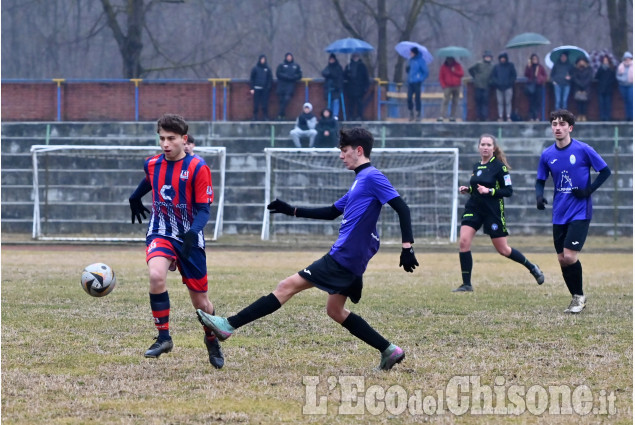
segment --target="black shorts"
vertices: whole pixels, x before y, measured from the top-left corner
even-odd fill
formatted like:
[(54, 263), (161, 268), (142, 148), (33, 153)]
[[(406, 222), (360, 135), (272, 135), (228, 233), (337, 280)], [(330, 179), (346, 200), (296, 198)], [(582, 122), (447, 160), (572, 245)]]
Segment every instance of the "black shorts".
[(555, 250), (558, 254), (562, 253), (564, 248), (575, 251), (581, 251), (587, 236), (590, 223), (590, 220), (575, 220), (566, 224), (558, 225), (553, 223), (553, 237)]
[(297, 273), (316, 287), (330, 294), (341, 294), (350, 298), (353, 303), (358, 303), (361, 298), (363, 283), (362, 276), (357, 276), (337, 263), (328, 253), (309, 266)]
[(464, 213), (460, 224), (469, 226), (477, 230), (483, 225), (483, 232), (488, 235), (493, 239), (507, 236), (508, 234), (506, 227), (504, 214), (501, 210), (501, 213), (497, 215), (490, 212), (483, 213), (466, 205)]

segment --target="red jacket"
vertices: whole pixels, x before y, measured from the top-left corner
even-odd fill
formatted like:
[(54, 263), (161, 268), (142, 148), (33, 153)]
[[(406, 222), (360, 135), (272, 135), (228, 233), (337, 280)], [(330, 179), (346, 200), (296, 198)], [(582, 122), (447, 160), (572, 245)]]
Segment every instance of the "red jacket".
[(451, 66), (448, 66), (445, 61), (440, 69), (439, 76), (439, 80), (442, 88), (452, 87), (456, 87), (461, 86), (461, 80), (464, 75), (464, 71), (460, 63), (456, 62)]

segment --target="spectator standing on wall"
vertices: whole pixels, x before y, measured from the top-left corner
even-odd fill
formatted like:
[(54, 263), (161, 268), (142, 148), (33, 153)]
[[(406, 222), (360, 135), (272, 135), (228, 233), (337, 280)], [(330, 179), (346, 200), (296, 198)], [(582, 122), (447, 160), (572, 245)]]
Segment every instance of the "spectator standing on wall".
[(364, 107), (363, 102), (364, 97), (370, 86), (370, 81), (368, 71), (366, 66), (357, 53), (352, 54), (350, 63), (346, 67), (344, 73), (344, 83), (350, 107), (350, 115), (352, 120), (363, 121), (363, 111)]
[(253, 96), (253, 121), (257, 120), (258, 116), (258, 108), (262, 109), (263, 117), (264, 120), (269, 120), (268, 113), (268, 108), (269, 96), (273, 81), (272, 72), (267, 62), (266, 56), (264, 54), (259, 57), (257, 64), (252, 69), (250, 76), (250, 92)]
[(570, 93), (571, 75), (573, 71), (573, 67), (569, 61), (567, 53), (563, 52), (560, 56), (558, 61), (554, 64), (550, 74), (550, 77), (554, 88), (555, 106), (555, 110), (567, 109), (569, 93)]
[(543, 94), (544, 85), (548, 78), (545, 68), (541, 65), (537, 54), (533, 53), (530, 57), (527, 65), (525, 68), (524, 75), (527, 80), (525, 86), (525, 93), (527, 96), (529, 103), (529, 112), (531, 121), (537, 121), (541, 118)]
[(496, 91), (498, 114), (498, 121), (511, 121), (512, 107), (513, 89), (517, 75), (515, 67), (513, 63), (509, 62), (507, 53), (504, 52), (498, 55), (498, 62), (494, 67), (490, 79), (490, 83), (495, 87)]
[(633, 121), (633, 55), (629, 52), (625, 52), (623, 55), (622, 61), (617, 69), (616, 75), (619, 90), (625, 105), (625, 117), (627, 121)]
[(300, 66), (294, 62), (294, 58), (291, 52), (286, 53), (284, 61), (278, 65), (276, 72), (277, 84), (277, 88), (276, 93), (279, 100), (279, 105), (278, 120), (284, 120), (286, 116), (286, 108), (295, 91), (296, 84), (302, 77), (302, 71)]
[(448, 105), (451, 99), (451, 106), (450, 121), (456, 121), (458, 110), (459, 99), (462, 81), (461, 80), (464, 74), (462, 66), (452, 57), (448, 57), (441, 66), (439, 74), (439, 80), (444, 92), (444, 97), (442, 105), (441, 115), (436, 121), (442, 121), (448, 115)]
[(342, 67), (336, 57), (335, 54), (331, 53), (327, 65), (322, 71), (322, 75), (325, 79), (324, 84), (324, 95), (327, 102), (327, 107), (331, 109), (334, 119), (338, 119), (340, 104), (340, 99), (342, 91), (344, 78), (344, 72)]
[(489, 81), (493, 67), (492, 61), (493, 57), (491, 51), (487, 50), (483, 54), (482, 61), (475, 64), (467, 70), (473, 79), (474, 93), (474, 99), (476, 107), (477, 119), (480, 121), (487, 121), (489, 116), (489, 98), (490, 86)]
[(586, 59), (587, 58), (582, 57), (577, 60), (572, 73), (572, 82), (574, 86), (574, 98), (577, 104), (578, 114), (577, 120), (582, 122), (587, 120), (587, 110), (590, 94), (590, 88), (593, 77), (593, 71)]
[(609, 55), (604, 55), (601, 60), (601, 64), (596, 73), (595, 78), (598, 81), (597, 86), (599, 106), (600, 121), (610, 121), (612, 114), (612, 104), (613, 92), (617, 83), (615, 69)]
[(408, 75), (408, 84), (407, 103), (409, 111), (409, 121), (415, 121), (415, 115), (413, 109), (416, 109), (416, 121), (421, 121), (421, 86), (428, 76), (428, 67), (421, 53), (417, 47), (412, 47), (410, 50), (410, 57), (406, 68)]

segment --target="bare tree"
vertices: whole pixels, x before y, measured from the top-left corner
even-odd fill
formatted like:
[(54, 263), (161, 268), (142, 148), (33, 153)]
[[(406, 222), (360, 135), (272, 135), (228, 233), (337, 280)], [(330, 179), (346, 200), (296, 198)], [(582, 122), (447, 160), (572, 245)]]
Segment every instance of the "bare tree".
[(628, 39), (632, 38), (633, 33), (632, 22), (628, 22), (627, 18), (632, 15), (632, 11), (633, 5), (632, 0), (606, 0), (607, 13), (608, 17), (612, 49), (614, 53), (621, 57), (623, 53), (629, 50)]

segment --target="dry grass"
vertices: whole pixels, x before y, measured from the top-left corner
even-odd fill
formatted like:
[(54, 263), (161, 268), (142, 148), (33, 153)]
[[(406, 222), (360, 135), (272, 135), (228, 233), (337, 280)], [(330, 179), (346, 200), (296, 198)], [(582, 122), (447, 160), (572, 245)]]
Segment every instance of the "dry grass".
[[(378, 254), (367, 271), (362, 302), (349, 307), (407, 351), (407, 359), (389, 373), (373, 371), (380, 356), (329, 319), (324, 312), (325, 294), (315, 289), (298, 295), (280, 311), (241, 329), (224, 347), (226, 367), (218, 372), (208, 364), (200, 326), (194, 316), (187, 292), (174, 272), (170, 275), (171, 321), (175, 350), (157, 360), (143, 359), (143, 351), (149, 346), (155, 333), (149, 310), (143, 248), (139, 246), (77, 247), (2, 247), (2, 422), (8, 424), (77, 424), (322, 423), (558, 423), (632, 423), (632, 253), (592, 253), (581, 254), (589, 304), (582, 316), (561, 314), (570, 299), (550, 246), (528, 256), (540, 265), (548, 278), (540, 288), (522, 267), (485, 250), (475, 252), (474, 294), (450, 294), (460, 279), (457, 252), (420, 252), (421, 267), (412, 275), (399, 270), (397, 249), (388, 246)], [(483, 385), (492, 385), (497, 376), (505, 377), (505, 385), (588, 385), (596, 396), (602, 390), (615, 391), (617, 416), (531, 415), (512, 416), (440, 415), (422, 417), (390, 414), (355, 416), (337, 415), (340, 399), (338, 388), (329, 392), (327, 382), (329, 376), (364, 376), (366, 388), (376, 384), (385, 389), (398, 383), (410, 394), (417, 390), (433, 396), (456, 375), (479, 375)], [(279, 280), (315, 260), (323, 251), (279, 251), (210, 247), (208, 257), (211, 296), (220, 314), (229, 315), (272, 290)], [(83, 265), (99, 261), (109, 263), (117, 273), (118, 287), (105, 299), (89, 298), (77, 283)], [(318, 395), (329, 395), (328, 415), (302, 415), (306, 395), (302, 380), (305, 375), (320, 376)]]

